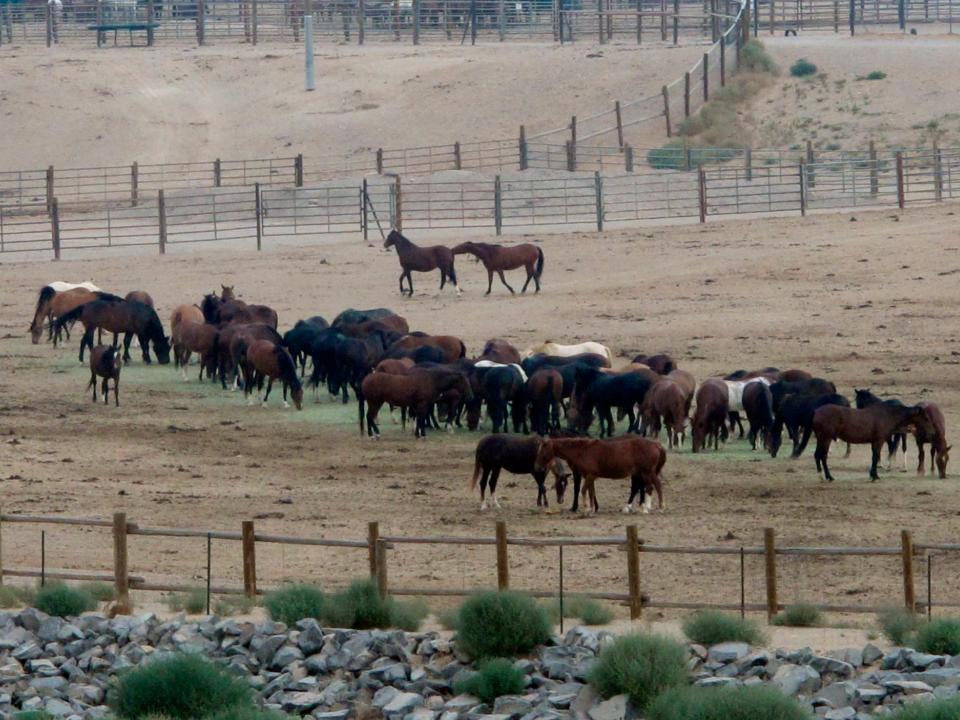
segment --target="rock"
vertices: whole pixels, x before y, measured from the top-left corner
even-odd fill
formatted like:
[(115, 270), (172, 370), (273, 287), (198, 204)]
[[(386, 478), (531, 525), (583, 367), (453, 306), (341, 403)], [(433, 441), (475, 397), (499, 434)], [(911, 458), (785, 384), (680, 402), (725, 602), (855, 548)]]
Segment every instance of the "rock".
[[(373, 707), (382, 709), (392, 701), (397, 696), (402, 692), (394, 687), (384, 687), (376, 691), (373, 697), (372, 702)], [(477, 700), (475, 704), (479, 704), (479, 700)]]
[(705, 678), (701, 678), (694, 683), (694, 686), (711, 688), (714, 687), (735, 687), (741, 685), (741, 681), (733, 677), (709, 677)]
[(47, 696), (58, 696), (66, 690), (68, 686), (68, 682), (66, 678), (58, 676), (46, 677), (36, 678), (30, 681), (30, 687), (34, 688), (40, 695)]
[(832, 708), (842, 708), (850, 705), (856, 696), (856, 687), (854, 683), (850, 682), (838, 682), (824, 687), (815, 694), (814, 701), (824, 701)]
[(871, 684), (857, 686), (856, 693), (856, 697), (862, 704), (871, 705), (876, 705), (881, 703), (887, 694), (886, 690), (879, 686)]
[(311, 716), (317, 720), (346, 720), (352, 711), (348, 708), (340, 710), (321, 712), (314, 712)]
[(629, 709), (628, 695), (622, 694), (611, 697), (589, 709), (587, 713), (591, 720), (628, 720), (633, 714), (628, 715)]
[(933, 693), (933, 688), (925, 682), (902, 680), (889, 680), (882, 683), (883, 687), (892, 692), (898, 692), (907, 695), (915, 695), (921, 693)]
[(74, 714), (72, 706), (68, 703), (62, 700), (55, 698), (50, 698), (45, 702), (43, 707), (44, 711), (55, 717), (66, 717)]
[(283, 670), (292, 664), (297, 661), (303, 660), (304, 656), (300, 649), (294, 646), (286, 645), (277, 650), (268, 666), (272, 669), (277, 670)]
[(563, 644), (567, 646), (576, 645), (584, 648), (593, 653), (598, 653), (600, 646), (600, 639), (597, 633), (578, 625), (568, 631), (563, 640)]
[(855, 648), (847, 648), (836, 651), (827, 652), (825, 656), (832, 658), (848, 663), (855, 668), (859, 668), (864, 664), (863, 657), (863, 650)]
[(781, 666), (772, 679), (772, 684), (786, 694), (793, 696), (800, 694), (808, 695), (817, 691), (821, 685), (821, 677), (812, 667), (804, 665), (794, 665), (789, 663)]
[(512, 718), (517, 718), (524, 715), (533, 709), (536, 695), (533, 700), (526, 697), (517, 695), (505, 695), (496, 698), (494, 702), (493, 713), (498, 714), (506, 715)]
[(44, 643), (52, 642), (56, 640), (61, 628), (66, 622), (59, 617), (46, 617), (40, 624), (36, 632), (37, 638)]
[(310, 656), (321, 651), (324, 645), (324, 639), (323, 632), (318, 623), (312, 619), (299, 621), (304, 625), (297, 640), (297, 645), (301, 652), (306, 656)]
[(909, 650), (905, 655), (905, 659), (910, 667), (921, 670), (925, 670), (932, 666), (943, 666), (948, 658), (943, 656), (921, 653), (914, 650)]
[(12, 654), (13, 658), (20, 661), (29, 660), (40, 658), (43, 654), (42, 648), (33, 642), (27, 642), (14, 650)]
[(770, 660), (770, 654), (766, 651), (759, 651), (748, 654), (736, 662), (736, 666), (738, 673), (744, 673), (753, 667), (762, 666), (766, 666)]
[(408, 670), (406, 666), (401, 663), (397, 662), (373, 668), (363, 673), (385, 685), (395, 684), (403, 681), (408, 678)]
[(295, 712), (301, 715), (305, 714), (322, 704), (323, 697), (320, 693), (312, 692), (292, 692), (286, 694), (281, 703), (283, 712)]
[(257, 642), (255, 647), (256, 638), (251, 644), (251, 648), (255, 651), (255, 656), (261, 666), (268, 667), (271, 663), (275, 654), (286, 644), (287, 639), (287, 635), (275, 635), (264, 637)]
[(815, 656), (810, 659), (808, 665), (822, 675), (826, 674), (833, 675), (844, 678), (848, 678), (853, 676), (855, 672), (854, 667), (849, 663), (829, 657), (823, 657)]
[(749, 652), (749, 647), (746, 643), (738, 642), (726, 642), (709, 647), (707, 659), (711, 662), (716, 662), (725, 664), (733, 662), (746, 656)]
[(847, 707), (829, 710), (824, 715), (824, 720), (855, 720), (858, 712), (852, 707), (847, 706)]
[(14, 679), (23, 675), (24, 674), (24, 670), (21, 664), (14, 658), (7, 658), (0, 666), (0, 680)]
[(872, 644), (868, 644), (863, 648), (862, 655), (862, 664), (868, 666), (874, 664), (883, 657), (883, 652), (876, 646)]
[(423, 704), (424, 698), (418, 694), (406, 692), (400, 692), (387, 704), (382, 708), (385, 716), (388, 717), (402, 715)]

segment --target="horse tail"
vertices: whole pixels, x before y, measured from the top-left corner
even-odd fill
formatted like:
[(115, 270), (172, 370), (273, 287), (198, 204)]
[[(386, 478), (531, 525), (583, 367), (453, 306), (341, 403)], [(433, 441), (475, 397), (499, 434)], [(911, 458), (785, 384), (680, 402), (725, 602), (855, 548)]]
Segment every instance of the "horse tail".
[(451, 282), (455, 285), (459, 284), (458, 283), (455, 270), (453, 257), (451, 257), (451, 262), (448, 271), (448, 277)]
[(471, 491), (475, 490), (479, 476), (480, 476), (482, 465), (480, 458), (480, 451), (479, 446), (475, 456), (475, 462), (473, 474), (470, 483), (470, 489)]
[(284, 347), (277, 345), (275, 350), (280, 371), (281, 379), (286, 383), (295, 391), (301, 389), (301, 384), (296, 369), (296, 365), (289, 352)]
[(461, 339), (460, 344), (460, 354), (458, 359), (462, 359), (466, 357), (467, 353), (465, 345), (465, 344)]
[(83, 304), (66, 313), (59, 316), (56, 320), (54, 326), (55, 331), (61, 331), (68, 323), (73, 324), (79, 319), (86, 304)]
[(534, 274), (537, 279), (541, 278), (544, 266), (544, 254), (542, 248), (537, 247), (538, 257), (536, 263), (535, 273)]
[(40, 313), (43, 306), (49, 302), (55, 296), (56, 292), (50, 285), (42, 287), (39, 293), (35, 312), (35, 316)]

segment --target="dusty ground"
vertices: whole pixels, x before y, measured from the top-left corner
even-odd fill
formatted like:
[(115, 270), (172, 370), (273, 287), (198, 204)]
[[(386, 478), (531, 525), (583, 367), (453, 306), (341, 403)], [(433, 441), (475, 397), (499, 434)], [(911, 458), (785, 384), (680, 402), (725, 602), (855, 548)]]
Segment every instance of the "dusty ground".
[[(774, 526), (783, 545), (896, 546), (901, 528), (913, 528), (917, 541), (954, 541), (960, 484), (892, 470), (870, 484), (865, 447), (833, 460), (837, 483), (819, 482), (810, 453), (798, 461), (752, 453), (741, 440), (715, 454), (670, 453), (666, 512), (628, 518), (619, 513), (627, 489), (619, 482), (599, 487), (602, 512), (593, 518), (538, 512), (530, 478), (504, 478), (500, 511), (481, 514), (467, 486), (477, 434), (434, 435), (420, 443), (385, 419), (383, 441), (374, 444), (357, 434), (355, 406), (310, 401), (303, 412), (246, 406), (239, 395), (180, 379), (173, 368), (132, 364), (123, 371), (120, 410), (91, 404), (74, 342), (64, 349), (31, 345), (25, 332), (39, 287), (53, 279), (92, 279), (109, 290), (148, 289), (165, 319), (174, 304), (195, 301), (221, 283), (235, 284), (244, 298), (276, 307), (283, 327), (315, 312), (331, 317), (346, 305), (395, 307), (418, 330), (461, 335), (473, 354), (487, 337), (506, 337), (521, 347), (536, 339), (605, 340), (621, 358), (643, 351), (668, 351), (701, 379), (746, 366), (802, 367), (833, 379), (845, 394), (864, 386), (911, 401), (936, 398), (946, 413), (949, 430), (960, 419), (956, 337), (960, 244), (953, 242), (955, 205), (891, 212), (826, 215), (612, 233), (535, 237), (546, 250), (545, 292), (535, 296), (483, 295), (484, 272), (472, 263), (458, 263), (465, 294), (438, 293), (436, 278), (418, 276), (413, 300), (398, 297), (396, 257), (358, 242), (262, 253), (185, 254), (134, 262), (129, 258), (1, 266), (0, 375), (0, 460), (4, 512), (107, 516), (119, 509), (140, 525), (239, 529), (241, 520), (255, 518), (259, 532), (362, 539), (368, 521), (379, 520), (384, 534), (492, 536), (494, 519), (505, 519), (514, 536), (621, 535), (626, 522), (637, 522), (648, 544), (757, 546), (764, 527)], [(897, 557), (870, 559), (781, 559), (781, 598), (847, 604), (896, 604), (902, 588)], [(737, 556), (643, 555), (641, 584), (656, 601), (739, 600)], [(404, 545), (390, 551), (389, 572), (392, 586), (466, 589), (495, 582), (493, 548)], [(294, 577), (334, 586), (366, 571), (366, 551), (259, 545), (261, 586)], [(131, 572), (151, 578), (200, 583), (205, 565), (203, 540), (131, 539)], [(625, 591), (625, 556), (613, 548), (568, 548), (564, 557), (566, 589)], [(110, 569), (111, 545), (107, 531), (49, 526), (46, 541), (50, 566)], [(549, 589), (557, 586), (557, 550), (515, 547), (509, 553), (515, 587)], [(40, 527), (7, 523), (3, 530), (4, 566), (40, 566)], [(235, 542), (214, 542), (214, 583), (239, 584), (240, 548)], [(932, 579), (936, 601), (960, 601), (958, 565), (938, 555)], [(763, 574), (758, 558), (746, 558), (747, 601), (762, 602)], [(918, 596), (924, 597), (923, 563), (917, 569)]]

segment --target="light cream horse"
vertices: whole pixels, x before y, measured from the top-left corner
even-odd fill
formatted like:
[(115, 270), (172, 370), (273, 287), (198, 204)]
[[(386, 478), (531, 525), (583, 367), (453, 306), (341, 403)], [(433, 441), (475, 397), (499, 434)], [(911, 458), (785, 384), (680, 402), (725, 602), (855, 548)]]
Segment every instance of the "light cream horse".
[(557, 357), (569, 357), (587, 353), (599, 355), (606, 358), (612, 366), (612, 353), (608, 347), (600, 343), (589, 341), (571, 345), (566, 345), (547, 341), (542, 343), (530, 346), (523, 354), (524, 359), (539, 354)]

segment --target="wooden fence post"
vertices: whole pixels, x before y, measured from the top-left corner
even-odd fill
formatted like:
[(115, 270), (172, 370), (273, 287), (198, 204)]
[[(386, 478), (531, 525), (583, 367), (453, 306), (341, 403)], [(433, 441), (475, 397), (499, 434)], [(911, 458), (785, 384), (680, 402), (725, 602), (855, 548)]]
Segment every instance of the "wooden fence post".
[(499, 41), (502, 42), (505, 40), (506, 28), (505, 0), (499, 0), (497, 10), (498, 31)]
[[(263, 223), (262, 202), (261, 187), (259, 182), (254, 184), (255, 194), (255, 208), (256, 230), (256, 235), (257, 251), (261, 251), (262, 247)], [(294, 202), (296, 202), (296, 198), (294, 198)]]
[(618, 147), (622, 150), (624, 146), (624, 134), (620, 100), (615, 100), (615, 113), (618, 142)]
[(368, 544), (368, 561), (370, 578), (374, 580), (378, 580), (379, 576), (377, 568), (377, 556), (379, 537), (379, 522), (368, 522), (368, 534), (367, 538)]
[(498, 590), (505, 590), (509, 589), (509, 570), (508, 559), (507, 530), (505, 521), (497, 521), (495, 526), (496, 542), (497, 576)]
[(698, 186), (699, 208), (699, 219), (700, 223), (705, 223), (707, 214), (707, 199), (706, 176), (705, 171), (701, 165), (698, 169)]
[[(50, 3), (44, 4), (44, 10), (46, 34), (46, 47), (50, 48), (52, 44), (52, 15)], [(6, 12), (12, 12), (12, 8), (8, 5)]]
[(51, 234), (53, 251), (55, 260), (59, 260), (61, 255), (61, 246), (58, 199), (53, 197), (50, 204)]
[(703, 70), (703, 99), (705, 103), (709, 100), (709, 53), (704, 53), (702, 58)]
[(116, 614), (129, 614), (131, 610), (129, 591), (128, 557), (127, 538), (128, 526), (126, 512), (116, 512), (113, 516), (114, 572)]
[(752, 147), (744, 147), (744, 163), (745, 177), (748, 182), (752, 182), (753, 178), (752, 155)]
[(637, 525), (627, 525), (626, 531), (627, 572), (630, 615), (630, 620), (637, 620), (641, 618), (642, 610), (642, 602), (640, 586), (639, 547), (638, 530)]
[(596, 215), (597, 231), (602, 232), (604, 228), (604, 211), (603, 188), (603, 181), (599, 171), (595, 171), (594, 178), (595, 193)]
[(525, 133), (525, 126), (521, 124), (520, 129), (518, 150), (519, 158), (519, 167), (520, 171), (528, 169), (528, 151)]
[(295, 186), (298, 187), (302, 187), (304, 183), (304, 163), (303, 154), (299, 153), (294, 160)]
[(638, 45), (642, 44), (643, 19), (642, 10), (642, 0), (635, 0), (636, 20), (636, 41)]
[(898, 207), (902, 210), (905, 206), (904, 164), (903, 155), (901, 151), (896, 152), (897, 197), (898, 199)]
[(577, 134), (577, 119), (575, 115), (571, 117), (570, 130), (570, 140), (572, 151), (572, 157), (574, 158), (573, 169), (575, 169), (576, 165)]
[(750, 41), (751, 18), (751, 6), (752, 0), (746, 0), (743, 6), (743, 11), (741, 17), (743, 44), (745, 44)]
[(213, 171), (214, 187), (220, 187), (222, 178), (221, 170), (222, 170), (220, 157), (213, 162)]
[(388, 580), (386, 550), (386, 542), (379, 538), (376, 543), (376, 579), (379, 595), (385, 598), (388, 594)]
[(165, 203), (164, 190), (162, 189), (158, 191), (158, 238), (159, 254), (164, 255), (167, 239), (167, 223)]
[(634, 172), (634, 155), (632, 146), (627, 143), (624, 147), (625, 171), (628, 172)]
[(806, 169), (803, 160), (801, 160), (798, 166), (798, 175), (800, 199), (800, 207), (801, 217), (806, 215), (807, 200), (806, 195)]
[(666, 125), (666, 133), (668, 138), (672, 137), (672, 132), (670, 115), (669, 96), (669, 92), (667, 87), (665, 84), (662, 88), (662, 94), (664, 106), (664, 113)]
[(360, 220), (363, 238), (366, 242), (369, 238), (369, 230), (368, 193), (368, 182), (365, 176), (362, 181), (362, 185), (360, 189), (360, 201), (361, 205)]
[(461, 170), (462, 168), (461, 146), (459, 141), (455, 141), (453, 148), (454, 162), (454, 166), (456, 170)]
[(382, 148), (378, 148), (376, 152), (376, 169), (378, 175), (382, 175), (384, 171), (383, 150)]
[(874, 141), (871, 139), (869, 143), (870, 180), (870, 192), (873, 197), (877, 197), (879, 190), (879, 181), (877, 155)]
[(598, 39), (599, 44), (604, 44), (605, 40), (604, 26), (603, 3), (604, 0), (597, 0), (597, 17)]
[(903, 572), (904, 602), (906, 610), (910, 613), (914, 613), (916, 609), (913, 563), (913, 557), (914, 551), (913, 546), (912, 535), (909, 530), (902, 530), (901, 535), (901, 552)]
[(806, 143), (807, 182), (807, 188), (814, 188), (816, 184), (815, 179), (815, 172), (813, 166), (815, 162), (815, 157), (812, 143), (809, 139)]
[(397, 230), (402, 232), (402, 221), (403, 217), (402, 212), (402, 194), (401, 179), (398, 174), (395, 178), (395, 183), (394, 187), (395, 191), (394, 201), (395, 213), (395, 227)]
[(855, 36), (856, 5), (856, 0), (849, 0), (849, 32), (851, 37)]
[(253, 599), (257, 596), (256, 569), (255, 532), (253, 521), (246, 520), (242, 522), (242, 550), (244, 591), (246, 597)]
[(497, 236), (502, 235), (502, 187), (500, 175), (496, 175), (494, 183), (494, 215), (495, 231)]
[(661, 41), (666, 43), (667, 37), (667, 0), (661, 0), (660, 9)]
[[(0, 586), (4, 585), (3, 584), (3, 574), (2, 551), (2, 519), (0, 519)], [(0, 518), (2, 518), (2, 513), (0, 513)]]
[(136, 207), (138, 204), (139, 182), (139, 175), (138, 164), (135, 160), (131, 166), (131, 206)]
[(689, 119), (691, 112), (690, 104), (691, 76), (689, 70), (684, 76), (684, 117)]
[(47, 169), (46, 174), (46, 200), (48, 213), (51, 211), (52, 203), (55, 196), (55, 179), (54, 166), (50, 165)]
[(834, 0), (834, 8), (833, 23), (835, 35), (839, 33), (839, 0)]
[(773, 528), (765, 528), (764, 534), (765, 575), (766, 585), (766, 595), (768, 619), (771, 618), (779, 612), (779, 607), (777, 593), (777, 579), (775, 533)]

